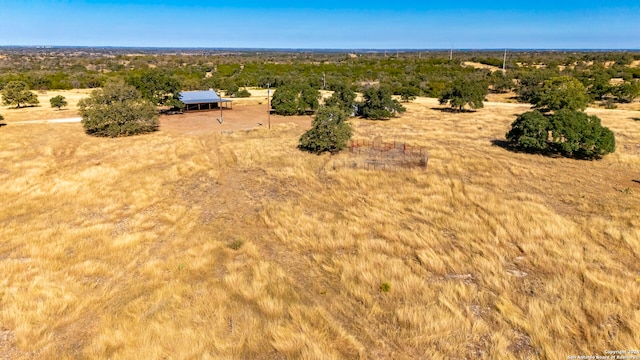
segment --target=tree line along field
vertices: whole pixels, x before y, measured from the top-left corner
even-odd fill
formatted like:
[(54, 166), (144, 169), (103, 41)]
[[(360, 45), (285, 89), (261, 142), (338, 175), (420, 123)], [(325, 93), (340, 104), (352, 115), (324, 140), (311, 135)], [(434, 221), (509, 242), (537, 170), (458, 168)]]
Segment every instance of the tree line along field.
[[(515, 91), (527, 103), (527, 96), (533, 88), (554, 77), (571, 76), (582, 82), (594, 100), (628, 102), (628, 96), (621, 96), (619, 86), (625, 84), (635, 85), (632, 89), (623, 89), (637, 95), (637, 80), (640, 76), (640, 52), (567, 52), (521, 51), (509, 52), (505, 63), (506, 73), (491, 71), (502, 67), (503, 52), (455, 52), (451, 61), (448, 52), (437, 51), (384, 53), (384, 52), (345, 53), (331, 52), (271, 52), (180, 50), (170, 53), (165, 50), (115, 49), (60, 49), (0, 48), (0, 90), (11, 81), (22, 80), (33, 90), (47, 90), (101, 87), (108, 79), (116, 77), (135, 79), (152, 74), (166, 82), (173, 80), (181, 90), (206, 89), (210, 88), (236, 91), (238, 87), (277, 87), (284, 84), (302, 83), (318, 89), (332, 90), (343, 84), (354, 85), (360, 91), (372, 84), (380, 84), (390, 88), (395, 95), (439, 97), (449, 83), (460, 77), (484, 82), (496, 93)], [(473, 67), (473, 63), (488, 65), (484, 68)]]
[[(161, 117), (159, 131), (132, 137), (102, 138), (87, 136), (81, 124), (13, 124), (1, 128), (0, 179), (5, 185), (0, 192), (5, 205), (0, 212), (0, 353), (11, 359), (46, 358), (387, 358), (555, 359), (575, 355), (601, 355), (608, 349), (634, 349), (640, 342), (640, 292), (639, 173), (640, 111), (625, 109), (586, 108), (616, 135), (616, 151), (595, 162), (512, 151), (503, 141), (515, 118), (531, 110), (531, 105), (488, 102), (474, 111), (447, 111), (437, 99), (418, 96), (403, 106), (407, 111), (382, 122), (353, 117), (348, 120), (354, 138), (398, 140), (429, 149), (429, 168), (391, 171), (333, 168), (334, 160), (348, 159), (349, 153), (315, 155), (297, 149), (307, 127), (292, 123), (223, 135), (214, 128), (197, 132), (164, 127), (172, 117)], [(141, 58), (219, 59), (218, 72), (231, 62), (273, 62), (296, 69), (312, 68), (325, 60), (375, 64), (412, 64), (441, 61), (443, 69), (470, 77), (489, 76), (484, 69), (474, 69), (424, 54), (361, 54), (262, 54), (271, 60), (243, 55), (181, 55), (141, 54)], [(579, 56), (580, 61), (601, 63), (605, 69), (634, 69), (634, 63), (611, 64), (607, 54), (523, 54), (517, 63), (538, 64)], [(381, 69), (366, 84), (383, 86), (393, 77)], [(116, 70), (99, 75), (129, 80), (137, 70)], [(500, 54), (468, 53), (466, 61), (479, 63)], [(541, 80), (542, 106), (555, 106)], [(540, 69), (516, 64), (519, 69), (538, 74)], [(117, 61), (119, 53), (93, 55)], [(77, 61), (68, 53), (58, 61)], [(17, 52), (10, 56), (36, 56)], [(180, 75), (167, 75), (181, 83)], [(397, 79), (407, 74), (396, 70)]]

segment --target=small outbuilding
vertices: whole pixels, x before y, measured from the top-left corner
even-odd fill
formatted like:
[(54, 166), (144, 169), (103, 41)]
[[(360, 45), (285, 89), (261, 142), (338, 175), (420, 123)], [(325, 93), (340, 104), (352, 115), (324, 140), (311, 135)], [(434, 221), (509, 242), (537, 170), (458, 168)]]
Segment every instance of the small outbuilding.
[(185, 105), (184, 111), (196, 111), (218, 109), (224, 106), (226, 108), (232, 108), (232, 100), (222, 98), (212, 89), (204, 91), (184, 91), (180, 93), (180, 99)]

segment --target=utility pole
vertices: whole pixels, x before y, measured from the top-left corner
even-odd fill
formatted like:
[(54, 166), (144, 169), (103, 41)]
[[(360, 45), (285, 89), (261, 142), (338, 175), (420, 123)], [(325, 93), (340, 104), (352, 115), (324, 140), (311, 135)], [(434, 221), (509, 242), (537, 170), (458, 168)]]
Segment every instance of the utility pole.
[(323, 73), (323, 78), (322, 76), (323, 84), (323, 90), (326, 90), (326, 79), (324, 71)]
[(503, 73), (506, 72), (506, 56), (507, 50), (506, 48), (504, 52), (503, 65)]
[(221, 91), (219, 95), (218, 94), (219, 99), (219, 103), (218, 103), (220, 110), (220, 116), (219, 120), (218, 120), (221, 125), (223, 122), (222, 104), (222, 102)]
[(267, 84), (268, 92), (267, 90), (268, 98), (268, 129), (270, 129), (270, 115), (271, 111), (270, 98), (270, 83)]
[(452, 60), (452, 47), (451, 47), (449, 56), (449, 60)]

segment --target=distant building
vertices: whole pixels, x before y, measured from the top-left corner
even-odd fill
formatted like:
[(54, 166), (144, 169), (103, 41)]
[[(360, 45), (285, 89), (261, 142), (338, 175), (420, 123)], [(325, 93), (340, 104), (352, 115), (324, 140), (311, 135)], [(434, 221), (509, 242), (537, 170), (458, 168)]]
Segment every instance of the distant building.
[(222, 98), (212, 89), (204, 91), (184, 91), (179, 94), (180, 99), (185, 105), (184, 111), (196, 111), (218, 109), (224, 105), (225, 108), (232, 108), (232, 100)]

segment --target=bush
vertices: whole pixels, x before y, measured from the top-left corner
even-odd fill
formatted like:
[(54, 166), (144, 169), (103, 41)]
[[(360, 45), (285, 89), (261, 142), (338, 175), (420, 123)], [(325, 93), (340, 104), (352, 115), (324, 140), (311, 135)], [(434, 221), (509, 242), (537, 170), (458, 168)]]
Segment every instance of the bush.
[(65, 97), (61, 95), (59, 95), (50, 99), (50, 103), (52, 108), (55, 107), (59, 110), (63, 107), (67, 106), (67, 102)]
[(553, 139), (553, 143), (557, 150), (565, 156), (587, 159), (596, 159), (615, 151), (615, 138), (611, 130), (601, 125), (600, 119), (596, 116), (590, 116), (583, 112), (576, 111), (569, 109), (563, 109), (556, 112), (551, 118), (550, 126)]
[(142, 98), (139, 93), (133, 86), (127, 85), (122, 81), (107, 82), (103, 90), (94, 90), (89, 97), (78, 102), (83, 125), (87, 134), (98, 136), (111, 137), (128, 136), (156, 131), (159, 127), (158, 114), (153, 104), (148, 100)]
[(410, 86), (406, 86), (401, 88), (398, 92), (401, 97), (402, 102), (408, 102), (416, 99), (417, 96), (420, 95), (420, 89), (415, 87)]
[(240, 98), (246, 98), (251, 97), (251, 93), (247, 90), (245, 89), (243, 89), (236, 92), (235, 97)]
[(532, 152), (545, 151), (548, 146), (550, 123), (547, 117), (538, 111), (531, 111), (520, 115), (512, 124), (512, 129), (506, 134), (506, 138), (513, 146), (525, 151)]
[(312, 128), (303, 134), (300, 139), (299, 148), (317, 154), (325, 152), (335, 153), (345, 148), (352, 134), (352, 129), (349, 123), (346, 122), (347, 116), (344, 111), (336, 107), (321, 107), (312, 123)]
[[(598, 159), (607, 154), (615, 151), (615, 137), (611, 130), (602, 126), (598, 117), (590, 116), (583, 112), (567, 109), (560, 109), (552, 115), (544, 115), (537, 111), (532, 111), (520, 115), (512, 125), (512, 129), (505, 135), (511, 145), (523, 151), (541, 153), (558, 153), (564, 156), (583, 159)], [(552, 136), (549, 141), (549, 132)]]

